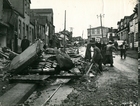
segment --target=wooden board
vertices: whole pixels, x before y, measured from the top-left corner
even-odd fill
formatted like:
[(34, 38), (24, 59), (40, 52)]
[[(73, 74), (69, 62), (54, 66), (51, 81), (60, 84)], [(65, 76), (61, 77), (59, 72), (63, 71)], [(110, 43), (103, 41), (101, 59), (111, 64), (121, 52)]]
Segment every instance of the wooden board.
[(81, 74), (77, 75), (53, 75), (49, 77), (52, 78), (60, 78), (65, 79), (74, 78), (78, 78), (84, 76)]
[(16, 85), (0, 97), (0, 102), (2, 106), (14, 106), (19, 103), (21, 103), (27, 99), (33, 92), (36, 87), (36, 85), (34, 84), (27, 84), (19, 83)]
[(39, 41), (36, 41), (35, 43), (30, 46), (23, 52), (17, 56), (12, 60), (9, 68), (9, 72), (14, 73), (19, 73), (26, 67), (36, 60), (38, 59), (38, 52), (41, 50), (39, 49), (40, 47)]
[(20, 82), (33, 83), (40, 83), (44, 81), (51, 76), (49, 75), (21, 75), (19, 76), (15, 76), (9, 79), (10, 82)]

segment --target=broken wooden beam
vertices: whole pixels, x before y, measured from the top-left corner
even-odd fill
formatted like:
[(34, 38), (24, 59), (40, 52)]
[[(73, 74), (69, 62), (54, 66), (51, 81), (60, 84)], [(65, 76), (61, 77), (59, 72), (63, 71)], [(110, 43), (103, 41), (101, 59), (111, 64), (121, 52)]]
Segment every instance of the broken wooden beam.
[(78, 78), (84, 76), (81, 74), (77, 75), (51, 75), (50, 78), (60, 78), (65, 79), (74, 78)]
[(10, 82), (19, 82), (17, 83), (21, 82), (24, 83), (22, 82), (29, 83), (43, 83), (46, 79), (50, 77), (49, 75), (21, 75), (19, 76), (15, 76), (9, 79)]
[(2, 106), (14, 106), (25, 101), (28, 97), (32, 94), (36, 87), (36, 84), (27, 84), (19, 83), (17, 84), (12, 88), (0, 97), (0, 102)]
[(40, 49), (39, 41), (36, 41), (36, 42), (27, 48), (27, 49), (17, 56), (12, 60), (9, 68), (9, 72), (12, 73), (17, 74), (21, 72), (22, 70), (23, 72), (23, 69), (27, 67), (39, 58), (38, 53), (39, 55)]

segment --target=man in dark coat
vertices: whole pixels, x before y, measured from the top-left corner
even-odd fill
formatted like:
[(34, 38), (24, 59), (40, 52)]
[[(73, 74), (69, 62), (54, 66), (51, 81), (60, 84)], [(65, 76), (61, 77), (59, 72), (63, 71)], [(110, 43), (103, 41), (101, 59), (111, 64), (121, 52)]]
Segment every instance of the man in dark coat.
[(126, 56), (126, 50), (128, 46), (127, 45), (125, 42), (125, 40), (122, 44), (121, 46), (120, 44), (120, 50), (121, 60), (123, 56), (125, 60)]
[(21, 43), (22, 52), (29, 47), (30, 43), (30, 42), (25, 35), (24, 38)]
[(92, 60), (93, 64), (94, 62), (96, 63), (100, 66), (99, 67), (100, 72), (99, 73), (103, 71), (102, 66), (102, 62), (103, 56), (102, 58), (101, 50), (97, 47), (95, 43), (94, 43), (90, 45), (94, 48), (94, 52)]
[(116, 51), (116, 49), (112, 42), (113, 41), (109, 41), (108, 45), (106, 46), (106, 50), (105, 57), (106, 57), (104, 65), (108, 63), (110, 63), (110, 66), (113, 67), (113, 56), (112, 52), (115, 51)]
[(87, 44), (87, 46), (85, 54), (85, 60), (90, 61), (91, 59), (91, 44), (89, 44), (91, 43)]
[(101, 43), (100, 42), (96, 42), (96, 46), (101, 50)]

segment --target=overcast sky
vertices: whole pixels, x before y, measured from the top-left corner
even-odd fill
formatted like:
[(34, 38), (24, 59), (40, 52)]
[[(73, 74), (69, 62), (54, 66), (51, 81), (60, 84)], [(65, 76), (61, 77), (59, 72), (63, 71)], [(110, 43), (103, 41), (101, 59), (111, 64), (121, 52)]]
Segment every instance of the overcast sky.
[(73, 29), (73, 36), (82, 36), (82, 32), (84, 38), (87, 38), (87, 30), (90, 26), (91, 25), (92, 27), (96, 27), (100, 26), (100, 18), (97, 18), (97, 15), (104, 14), (104, 16), (102, 20), (103, 22), (103, 26), (117, 28), (117, 22), (125, 16), (130, 16), (133, 12), (133, 10), (137, 0), (31, 0), (31, 8), (52, 8), (53, 10), (54, 16), (54, 20), (55, 32), (58, 32), (64, 29), (64, 19), (65, 9), (66, 11), (66, 29), (70, 31), (71, 26)]

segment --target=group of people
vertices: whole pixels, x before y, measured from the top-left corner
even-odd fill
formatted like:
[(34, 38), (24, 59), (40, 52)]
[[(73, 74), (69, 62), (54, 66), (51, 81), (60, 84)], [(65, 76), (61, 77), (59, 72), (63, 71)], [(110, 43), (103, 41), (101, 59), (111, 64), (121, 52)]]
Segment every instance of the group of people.
[[(104, 42), (101, 46), (100, 44), (96, 42), (96, 43), (92, 41), (91, 40), (89, 44), (87, 44), (87, 46), (85, 56), (85, 60), (90, 62), (98, 64), (100, 72), (104, 71), (103, 70), (102, 68), (102, 64), (107, 65), (105, 64), (110, 64), (111, 67), (113, 67), (113, 52), (118, 51), (118, 46), (117, 42), (115, 42), (109, 41), (106, 45)], [(120, 45), (120, 53), (121, 59), (124, 57), (125, 60), (126, 56), (127, 45), (125, 41)], [(93, 49), (93, 51), (91, 49), (92, 47)], [(92, 55), (92, 51), (93, 53), (93, 57)]]
[[(21, 46), (22, 52), (28, 48), (31, 44), (29, 40), (28, 41), (27, 36), (24, 36), (21, 42)], [(36, 41), (39, 40), (41, 43), (41, 49), (46, 49), (48, 45), (46, 44), (45, 43), (44, 39), (42, 40), (40, 39), (36, 39)]]

